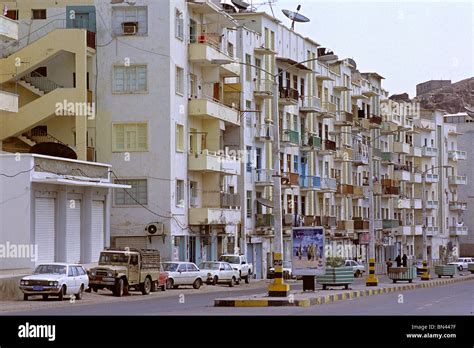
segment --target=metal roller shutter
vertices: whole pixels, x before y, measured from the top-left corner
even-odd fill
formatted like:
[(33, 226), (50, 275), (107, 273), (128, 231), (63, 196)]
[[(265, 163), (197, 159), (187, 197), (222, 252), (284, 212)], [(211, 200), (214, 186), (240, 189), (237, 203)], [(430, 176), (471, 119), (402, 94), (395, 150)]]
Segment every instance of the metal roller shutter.
[(81, 259), (81, 201), (75, 199), (75, 203), (72, 208), (68, 203), (66, 221), (67, 219), (66, 228), (66, 261), (72, 263), (79, 263)]
[(35, 198), (35, 243), (38, 247), (38, 263), (53, 262), (55, 261), (55, 247), (56, 243), (55, 236), (55, 198)]
[(92, 227), (91, 234), (92, 232), (91, 241), (91, 262), (97, 262), (100, 256), (100, 252), (103, 251), (104, 245), (105, 223), (104, 218), (105, 220), (104, 207), (104, 202), (100, 201), (92, 201)]
[(116, 237), (115, 242), (115, 247), (120, 248), (124, 248), (126, 247), (140, 249), (147, 249), (147, 237), (143, 236), (138, 236), (136, 237)]

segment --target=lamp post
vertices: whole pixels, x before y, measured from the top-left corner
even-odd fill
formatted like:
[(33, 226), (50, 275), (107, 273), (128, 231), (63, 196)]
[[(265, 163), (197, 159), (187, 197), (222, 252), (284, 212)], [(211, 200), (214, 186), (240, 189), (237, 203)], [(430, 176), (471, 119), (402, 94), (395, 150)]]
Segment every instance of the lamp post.
[(427, 226), (426, 199), (429, 197), (425, 197), (426, 183), (426, 174), (430, 171), (440, 168), (454, 168), (453, 166), (447, 165), (438, 166), (432, 167), (428, 169), (421, 173), (422, 183), (422, 219), (423, 223), (422, 228), (423, 250), (423, 273), (420, 280), (430, 280), (430, 274), (428, 266), (431, 260), (428, 260), (427, 243)]

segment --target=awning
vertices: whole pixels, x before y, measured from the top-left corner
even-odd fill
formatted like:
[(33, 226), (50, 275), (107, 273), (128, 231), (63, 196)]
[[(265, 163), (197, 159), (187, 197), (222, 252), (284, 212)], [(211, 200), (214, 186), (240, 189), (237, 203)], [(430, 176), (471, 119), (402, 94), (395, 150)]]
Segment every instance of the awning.
[(299, 63), (289, 58), (278, 57), (276, 58), (277, 62), (282, 63), (288, 64), (292, 66), (294, 68), (307, 71), (314, 71), (304, 65), (305, 64)]
[(130, 189), (131, 185), (114, 184), (109, 182), (100, 182), (84, 181), (67, 179), (53, 178), (32, 178), (32, 182), (47, 184), (67, 185), (70, 186), (85, 186), (89, 187), (108, 188), (119, 188)]
[(273, 201), (267, 199), (261, 198), (257, 198), (257, 202), (261, 204), (266, 207), (270, 208), (274, 208)]

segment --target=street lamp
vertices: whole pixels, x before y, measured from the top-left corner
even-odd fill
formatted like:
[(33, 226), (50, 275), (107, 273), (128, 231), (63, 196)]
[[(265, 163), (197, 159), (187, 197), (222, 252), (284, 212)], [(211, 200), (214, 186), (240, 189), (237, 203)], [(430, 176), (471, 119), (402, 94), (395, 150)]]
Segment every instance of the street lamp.
[(440, 168), (450, 168), (454, 169), (454, 167), (449, 165), (440, 165), (442, 166), (437, 166), (429, 168), (421, 173), (422, 181), (422, 217), (423, 223), (422, 227), (423, 249), (423, 273), (420, 280), (430, 280), (430, 277), (428, 265), (431, 260), (428, 260), (427, 245), (427, 230), (426, 232), (427, 225), (426, 202), (427, 197), (425, 197), (426, 178), (426, 174), (430, 171)]
[[(375, 275), (375, 270), (374, 266), (375, 260), (375, 231), (374, 226), (375, 222), (374, 211), (374, 199), (373, 166), (373, 157), (372, 150), (374, 142), (378, 139), (383, 136), (391, 135), (396, 134), (409, 129), (402, 127), (395, 130), (381, 134), (374, 138), (369, 140), (367, 140), (369, 144), (368, 148), (369, 172), (369, 240), (369, 251), (368, 255), (369, 265), (369, 273), (368, 277), (366, 281), (366, 286), (378, 286), (378, 280)], [(354, 136), (357, 134), (346, 132), (337, 132), (343, 134), (348, 134)]]
[[(246, 66), (250, 66), (261, 71), (273, 78), (273, 90), (272, 107), (274, 134), (274, 139), (272, 143), (272, 151), (273, 165), (275, 172), (273, 176), (274, 187), (273, 194), (274, 198), (273, 211), (275, 218), (274, 228), (275, 234), (273, 241), (273, 257), (275, 273), (282, 277), (275, 277), (273, 282), (269, 286), (269, 297), (287, 297), (290, 289), (289, 285), (284, 282), (282, 275), (283, 270), (282, 266), (283, 242), (281, 194), (281, 180), (280, 155), (279, 111), (278, 108), (279, 88), (278, 77), (285, 72), (301, 64), (320, 60), (319, 57), (295, 63), (277, 73), (272, 73), (262, 68), (255, 65), (243, 62), (237, 61), (235, 63)], [(213, 60), (213, 64), (228, 64), (222, 60)]]

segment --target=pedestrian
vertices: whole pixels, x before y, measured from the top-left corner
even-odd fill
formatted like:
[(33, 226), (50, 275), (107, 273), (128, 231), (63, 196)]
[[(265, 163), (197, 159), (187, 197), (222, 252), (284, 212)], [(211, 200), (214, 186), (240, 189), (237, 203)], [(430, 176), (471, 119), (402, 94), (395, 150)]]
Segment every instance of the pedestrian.
[(401, 257), (402, 256), (398, 255), (395, 260), (397, 264), (397, 267), (401, 267), (402, 263)]
[(387, 274), (391, 273), (390, 272), (390, 268), (392, 267), (392, 262), (390, 257), (386, 263), (387, 269)]
[(408, 259), (406, 254), (404, 254), (402, 258), (403, 262), (403, 267), (407, 267), (407, 259)]

